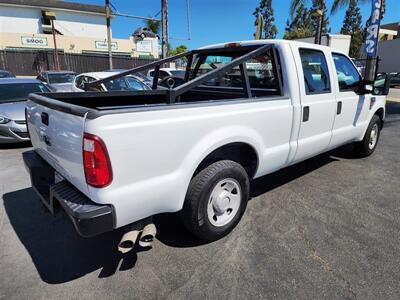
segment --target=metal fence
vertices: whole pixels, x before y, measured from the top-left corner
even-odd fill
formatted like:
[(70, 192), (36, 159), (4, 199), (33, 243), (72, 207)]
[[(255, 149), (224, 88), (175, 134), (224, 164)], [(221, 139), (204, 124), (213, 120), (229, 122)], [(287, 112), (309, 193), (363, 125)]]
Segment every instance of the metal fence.
[(380, 58), (378, 57), (376, 58), (367, 58), (353, 59), (353, 61), (364, 79), (374, 80), (376, 76), (379, 69)]
[[(5, 69), (17, 75), (28, 76), (37, 76), (42, 70), (55, 70), (54, 51), (49, 50), (43, 51), (8, 50), (0, 50), (0, 69)], [(58, 54), (61, 70), (69, 70), (78, 73), (101, 71), (109, 69), (108, 55), (98, 54), (75, 54), (59, 52)], [(154, 60), (150, 59), (123, 57), (113, 56), (113, 69), (127, 69), (146, 64)]]

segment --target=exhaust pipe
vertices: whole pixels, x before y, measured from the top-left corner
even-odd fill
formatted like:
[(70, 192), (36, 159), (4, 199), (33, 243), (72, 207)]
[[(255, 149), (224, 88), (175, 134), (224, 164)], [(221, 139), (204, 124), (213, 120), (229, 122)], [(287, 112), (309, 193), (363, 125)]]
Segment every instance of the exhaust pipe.
[(118, 251), (122, 253), (126, 253), (132, 250), (133, 249), (136, 242), (136, 240), (140, 232), (141, 231), (135, 230), (130, 230), (123, 235), (118, 245)]
[(125, 234), (122, 237), (118, 245), (118, 251), (122, 253), (126, 253), (130, 251), (134, 248), (135, 244), (140, 233), (142, 233), (139, 240), (139, 245), (142, 247), (151, 247), (153, 241), (156, 234), (156, 227), (152, 221), (152, 217), (133, 223), (127, 227)]
[(142, 247), (149, 247), (151, 246), (156, 234), (156, 226), (152, 223), (148, 223), (143, 229), (141, 236), (139, 240), (139, 245)]

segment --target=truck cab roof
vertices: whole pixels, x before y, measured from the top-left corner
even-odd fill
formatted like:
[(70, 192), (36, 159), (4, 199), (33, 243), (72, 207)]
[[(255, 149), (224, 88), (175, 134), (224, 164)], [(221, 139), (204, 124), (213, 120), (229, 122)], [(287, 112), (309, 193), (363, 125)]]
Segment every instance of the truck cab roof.
[(275, 39), (263, 39), (259, 40), (252, 40), (234, 41), (209, 45), (199, 48), (201, 50), (225, 48), (230, 47), (251, 46), (255, 46), (271, 44), (276, 45), (296, 45), (301, 46), (305, 48), (310, 48), (323, 50), (323, 49), (331, 51), (342, 54), (347, 55), (347, 54), (343, 52), (338, 50), (334, 50), (327, 46), (314, 44), (303, 42), (293, 40)]

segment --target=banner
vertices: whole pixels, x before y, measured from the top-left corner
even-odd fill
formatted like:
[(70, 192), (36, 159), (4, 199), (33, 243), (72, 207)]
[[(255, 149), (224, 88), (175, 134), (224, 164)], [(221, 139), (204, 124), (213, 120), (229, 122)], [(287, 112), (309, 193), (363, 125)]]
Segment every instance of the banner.
[(377, 53), (377, 49), (379, 38), (378, 34), (379, 34), (380, 21), (381, 17), (381, 0), (372, 0), (372, 8), (371, 15), (368, 21), (366, 33), (366, 40), (364, 46), (364, 53), (369, 57), (376, 57)]

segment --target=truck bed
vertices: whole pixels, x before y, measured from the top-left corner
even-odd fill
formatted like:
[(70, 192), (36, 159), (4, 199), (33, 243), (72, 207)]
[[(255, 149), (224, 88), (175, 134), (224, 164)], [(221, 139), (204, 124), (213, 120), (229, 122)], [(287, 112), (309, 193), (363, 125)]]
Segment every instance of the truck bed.
[[(103, 92), (85, 92), (49, 93), (31, 94), (29, 97), (30, 100), (45, 106), (59, 110), (82, 116), (89, 111), (101, 111), (132, 108), (145, 108), (151, 106), (164, 106), (179, 103), (191, 103), (205, 101), (227, 100), (231, 99), (246, 98), (242, 88), (230, 87), (220, 87), (200, 86), (189, 91), (177, 97), (175, 102), (170, 102), (169, 90), (125, 91)], [(275, 89), (252, 89), (253, 95), (258, 96), (265, 97), (267, 92), (271, 96), (279, 96), (279, 91)]]

